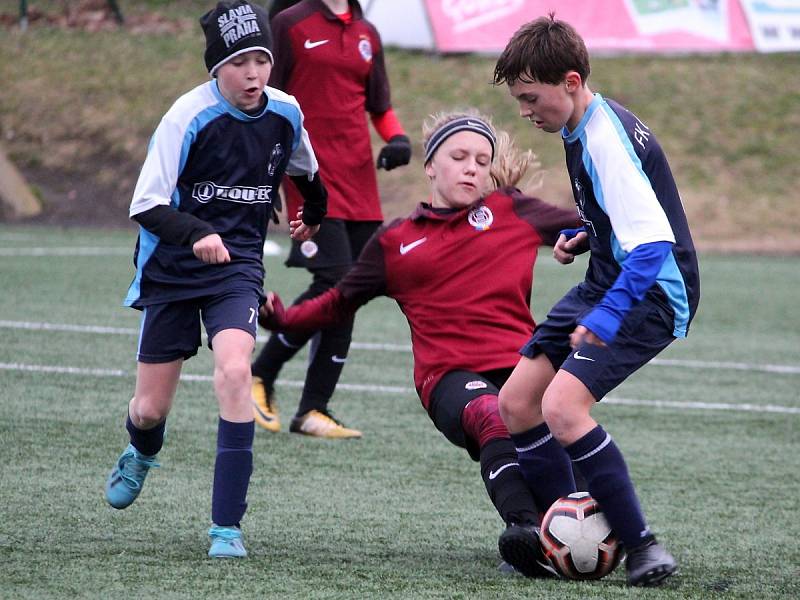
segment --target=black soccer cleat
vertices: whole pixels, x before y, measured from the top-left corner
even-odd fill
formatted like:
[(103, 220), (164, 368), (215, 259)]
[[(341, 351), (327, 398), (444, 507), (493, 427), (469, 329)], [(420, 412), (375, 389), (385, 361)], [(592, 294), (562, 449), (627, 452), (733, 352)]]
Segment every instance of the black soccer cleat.
[(498, 542), (499, 551), (503, 560), (520, 573), (528, 577), (558, 577), (557, 573), (550, 565), (543, 552), (539, 539), (539, 528), (532, 524), (520, 524), (510, 523), (500, 536)]
[(626, 560), (627, 581), (629, 585), (634, 586), (648, 587), (662, 584), (666, 578), (676, 572), (677, 564), (673, 556), (662, 546), (657, 541), (653, 540), (628, 552)]

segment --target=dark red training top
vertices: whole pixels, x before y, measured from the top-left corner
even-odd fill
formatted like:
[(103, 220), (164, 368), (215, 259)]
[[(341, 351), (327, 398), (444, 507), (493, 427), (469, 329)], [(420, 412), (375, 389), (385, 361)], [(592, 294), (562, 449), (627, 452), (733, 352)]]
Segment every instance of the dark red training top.
[(408, 218), (396, 220), (380, 228), (367, 244), (357, 262), (336, 287), (317, 297), (286, 309), (285, 329), (291, 331), (318, 330), (350, 317), (362, 305), (375, 296), (385, 295), (395, 299), (408, 320), (415, 364), (414, 382), (423, 404), (427, 409), (430, 393), (441, 376), (452, 370), (484, 371), (515, 366), (519, 358), (518, 349), (528, 341), (534, 326), (530, 305), (534, 265), (540, 245), (554, 245), (560, 229), (579, 226), (580, 221), (575, 210), (564, 210), (527, 196), (511, 187), (493, 193), (472, 207), (447, 214), (438, 214), (426, 204), (420, 205)]
[[(362, 221), (379, 221), (383, 219), (379, 200), (376, 174), (366, 112), (379, 116), (391, 108), (389, 87), (380, 38), (374, 26), (364, 19), (358, 2), (350, 1), (352, 19), (347, 24), (331, 12), (321, 0), (306, 0), (278, 14), (271, 25), (273, 31), (275, 63), (268, 83), (296, 97), (304, 114), (304, 123), (319, 161), (321, 177), (328, 190), (328, 218)], [(294, 187), (287, 185), (288, 215), (293, 219), (302, 200)]]

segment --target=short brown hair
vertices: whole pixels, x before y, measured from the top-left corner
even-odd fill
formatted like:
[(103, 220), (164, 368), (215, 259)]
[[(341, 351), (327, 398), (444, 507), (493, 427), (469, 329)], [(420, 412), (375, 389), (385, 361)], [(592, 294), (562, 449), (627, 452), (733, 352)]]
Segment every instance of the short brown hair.
[(574, 28), (565, 21), (556, 20), (553, 12), (547, 16), (538, 18), (522, 26), (512, 37), (496, 63), (493, 82), (497, 85), (505, 82), (512, 85), (518, 81), (557, 84), (562, 82), (568, 71), (576, 71), (585, 83), (590, 73), (589, 57), (584, 41)]

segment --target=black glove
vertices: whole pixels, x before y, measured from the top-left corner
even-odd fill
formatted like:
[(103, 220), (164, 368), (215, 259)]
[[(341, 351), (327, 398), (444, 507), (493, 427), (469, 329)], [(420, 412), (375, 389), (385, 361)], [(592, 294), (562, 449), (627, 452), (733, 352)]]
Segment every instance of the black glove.
[(380, 151), (377, 161), (377, 169), (382, 168), (389, 171), (397, 167), (405, 165), (409, 163), (411, 155), (411, 144), (409, 138), (405, 135), (397, 135), (392, 137), (384, 147)]

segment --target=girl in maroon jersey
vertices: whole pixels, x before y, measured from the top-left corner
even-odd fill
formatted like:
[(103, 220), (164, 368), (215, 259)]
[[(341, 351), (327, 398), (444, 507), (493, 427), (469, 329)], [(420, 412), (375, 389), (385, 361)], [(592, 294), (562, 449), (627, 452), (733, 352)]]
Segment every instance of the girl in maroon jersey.
[(425, 172), (431, 185), (431, 198), (417, 207), (410, 216), (382, 226), (368, 242), (352, 269), (336, 286), (321, 295), (285, 309), (273, 293), (261, 313), (260, 324), (275, 331), (301, 332), (320, 329), (352, 318), (359, 307), (379, 294), (395, 298), (410, 324), (416, 389), (435, 426), (455, 445), (464, 448), (479, 464), (488, 495), (507, 526), (498, 543), (503, 560), (528, 576), (547, 574), (537, 537), (538, 512), (548, 508), (537, 504), (535, 490), (529, 489), (520, 474), (515, 448), (498, 411), (497, 394), (518, 360), (518, 349), (527, 341), (534, 327), (530, 306), (534, 264), (540, 245), (553, 245), (561, 229), (579, 226), (576, 211), (557, 208), (514, 189), (534, 164), (532, 152), (518, 153), (507, 133), (495, 131), (489, 119), (474, 111), (433, 116), (423, 127)]

